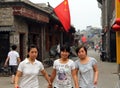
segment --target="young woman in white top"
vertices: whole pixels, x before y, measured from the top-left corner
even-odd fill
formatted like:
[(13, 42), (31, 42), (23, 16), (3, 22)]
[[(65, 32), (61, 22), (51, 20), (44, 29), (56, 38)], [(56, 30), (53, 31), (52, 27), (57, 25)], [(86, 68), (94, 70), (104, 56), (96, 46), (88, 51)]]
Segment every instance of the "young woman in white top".
[(76, 69), (76, 73), (77, 75), (79, 71), (79, 87), (82, 88), (96, 88), (98, 81), (98, 73), (97, 60), (95, 58), (87, 56), (87, 50), (85, 46), (81, 46), (76, 49), (77, 56), (78, 54), (79, 59), (75, 61)]
[(53, 87), (54, 88), (73, 88), (72, 81), (72, 76), (74, 81), (75, 87), (76, 88), (78, 88), (78, 83), (76, 79), (78, 79), (75, 77), (77, 77), (75, 73), (75, 66), (73, 61), (69, 59), (70, 51), (70, 47), (66, 45), (63, 45), (60, 49), (60, 58), (54, 61), (52, 74), (51, 75), (51, 82), (54, 82)]
[[(28, 49), (28, 58), (27, 58), (19, 64), (17, 73), (15, 79), (15, 88), (19, 88), (17, 87), (24, 88), (38, 88), (40, 87), (39, 82), (38, 76), (40, 72), (41, 72), (47, 81), (48, 81), (49, 85), (51, 85), (51, 83), (48, 75), (44, 68), (42, 63), (36, 59), (38, 55), (38, 50), (36, 46), (35, 45), (31, 45)], [(20, 79), (21, 76), (21, 81)]]

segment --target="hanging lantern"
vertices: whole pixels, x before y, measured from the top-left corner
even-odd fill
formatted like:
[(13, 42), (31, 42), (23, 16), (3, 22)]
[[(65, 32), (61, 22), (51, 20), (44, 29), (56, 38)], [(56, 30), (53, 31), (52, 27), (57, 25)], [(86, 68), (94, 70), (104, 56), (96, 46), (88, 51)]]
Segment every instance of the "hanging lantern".
[(116, 31), (120, 31), (120, 25), (116, 24), (115, 23), (112, 27), (113, 30)]
[(120, 25), (120, 18), (117, 18), (115, 22), (116, 24)]

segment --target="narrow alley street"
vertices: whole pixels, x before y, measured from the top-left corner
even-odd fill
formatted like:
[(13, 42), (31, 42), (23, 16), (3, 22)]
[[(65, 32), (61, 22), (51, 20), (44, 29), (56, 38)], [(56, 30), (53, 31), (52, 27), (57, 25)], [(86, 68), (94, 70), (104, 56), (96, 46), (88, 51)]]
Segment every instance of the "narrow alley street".
[[(114, 62), (104, 62), (100, 61), (99, 57), (99, 53), (94, 51), (95, 50), (88, 50), (88, 55), (96, 58), (98, 62), (99, 74), (98, 88), (115, 88), (115, 86), (118, 80), (118, 77), (116, 73), (117, 73), (117, 64)], [(10, 83), (10, 77), (0, 77), (0, 88), (14, 88), (12, 83), (11, 85)], [(46, 85), (47, 87), (47, 83), (41, 74), (40, 76), (40, 83), (41, 87), (39, 88), (47, 88)], [(48, 67), (50, 68), (46, 68), (47, 71), (50, 75), (52, 67)], [(71, 58), (74, 60), (75, 60), (76, 56), (75, 58)]]

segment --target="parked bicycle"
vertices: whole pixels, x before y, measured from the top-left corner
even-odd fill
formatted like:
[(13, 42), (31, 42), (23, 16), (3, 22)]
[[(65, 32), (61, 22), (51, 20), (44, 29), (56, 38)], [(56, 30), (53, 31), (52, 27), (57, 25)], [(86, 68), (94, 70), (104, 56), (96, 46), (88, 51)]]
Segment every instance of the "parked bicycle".
[(10, 67), (0, 67), (0, 76), (7, 76), (11, 75)]
[[(54, 46), (50, 49), (48, 59), (47, 57), (44, 61), (43, 59), (43, 65), (44, 63), (45, 67), (49, 67), (53, 65), (54, 60), (58, 59), (60, 56), (58, 52), (57, 54), (57, 49), (56, 51), (57, 46)], [(70, 54), (69, 58), (76, 57), (77, 56), (75, 50), (76, 47), (74, 46), (72, 46), (70, 47), (71, 51), (70, 49)]]
[(49, 67), (53, 65), (53, 61), (57, 58), (59, 57), (56, 50), (56, 46), (54, 46), (50, 49), (48, 59), (47, 57), (44, 61), (43, 59), (43, 65), (44, 63), (45, 67)]

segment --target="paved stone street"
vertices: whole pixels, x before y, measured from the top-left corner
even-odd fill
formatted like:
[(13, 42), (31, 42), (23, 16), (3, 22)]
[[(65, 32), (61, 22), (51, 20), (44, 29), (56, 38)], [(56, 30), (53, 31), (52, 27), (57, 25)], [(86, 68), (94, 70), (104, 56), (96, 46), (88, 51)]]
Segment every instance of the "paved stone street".
[[(99, 57), (99, 53), (94, 51), (95, 50), (89, 50), (88, 53), (88, 55), (92, 56), (96, 58), (98, 62), (99, 74), (98, 88), (117, 88), (115, 86), (118, 80), (118, 77), (116, 73), (117, 73), (117, 64), (114, 62), (115, 63), (111, 62), (104, 62), (100, 61)], [(12, 83), (11, 85), (10, 83), (10, 77), (0, 77), (0, 88), (14, 88)], [(40, 83), (41, 87), (39, 88), (47, 88), (47, 83), (43, 77), (42, 75), (39, 76), (40, 80)], [(46, 68), (47, 71), (50, 75), (52, 67), (48, 67), (50, 68)], [(72, 58), (74, 60), (77, 58)]]

